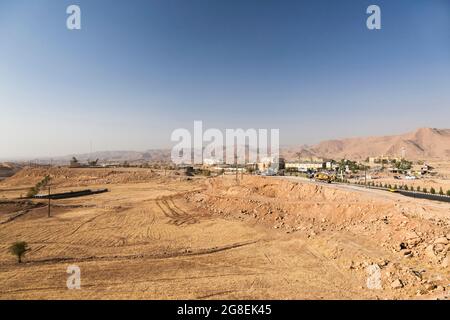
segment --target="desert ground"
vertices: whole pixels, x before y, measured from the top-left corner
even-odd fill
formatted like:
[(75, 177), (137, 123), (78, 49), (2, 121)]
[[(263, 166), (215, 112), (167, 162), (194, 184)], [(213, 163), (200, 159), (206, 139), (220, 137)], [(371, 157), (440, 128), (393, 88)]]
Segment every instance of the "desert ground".
[[(358, 187), (321, 184), (290, 177), (262, 177), (243, 175), (237, 182), (233, 176), (207, 177), (187, 177), (177, 171), (165, 172), (146, 169), (112, 169), (26, 168), (0, 183), (0, 299), (404, 299), (448, 299), (450, 295), (450, 268), (449, 264), (450, 232), (450, 204), (410, 198), (378, 190), (366, 190)], [(52, 192), (87, 189), (108, 188), (109, 192), (90, 196), (51, 201), (51, 217), (47, 217), (47, 200), (32, 200), (20, 199), (30, 188), (48, 174), (52, 177)], [(26, 241), (31, 248), (20, 265), (7, 249), (14, 241)], [(81, 271), (81, 289), (69, 290), (66, 285), (67, 267), (77, 265)], [(381, 288), (369, 288), (367, 284), (373, 265), (381, 271)]]

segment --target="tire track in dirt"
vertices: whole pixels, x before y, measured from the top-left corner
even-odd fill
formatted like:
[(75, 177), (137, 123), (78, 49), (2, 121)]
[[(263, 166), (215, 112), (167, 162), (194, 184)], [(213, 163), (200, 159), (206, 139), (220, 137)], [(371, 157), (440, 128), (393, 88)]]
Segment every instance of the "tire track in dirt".
[(13, 215), (9, 217), (3, 221), (0, 222), (0, 225), (3, 225), (9, 223), (22, 216), (26, 214), (31, 211), (31, 209), (28, 209), (24, 210), (17, 212)]
[(93, 221), (99, 217), (108, 214), (110, 214), (110, 212), (106, 212), (99, 214), (83, 222), (71, 232), (66, 236), (71, 236), (78, 232), (80, 228), (81, 228), (85, 225)]
[(24, 210), (17, 211), (13, 213), (8, 215), (4, 220), (0, 221), (0, 225), (4, 225), (9, 223), (33, 211), (33, 210), (45, 207), (46, 205), (42, 203), (35, 203), (37, 204), (33, 204), (27, 208), (23, 209)]
[[(344, 273), (341, 267), (339, 267), (336, 263), (329, 259), (324, 256), (315, 249), (309, 246), (304, 246), (303, 248), (306, 252), (312, 256), (320, 262), (324, 274), (336, 274), (333, 277), (334, 286), (334, 290), (340, 291), (343, 288), (349, 292), (355, 292), (350, 289), (351, 288), (351, 284), (354, 280), (353, 278), (349, 277), (349, 275)], [(328, 290), (333, 290), (332, 286)]]
[(225, 291), (222, 291), (201, 296), (198, 296), (194, 299), (204, 299), (213, 297), (227, 294), (236, 292), (238, 290), (229, 290)]
[(187, 225), (194, 224), (199, 222), (199, 218), (205, 216), (197, 215), (193, 215), (181, 209), (175, 204), (173, 195), (169, 197), (162, 197), (156, 201), (156, 203), (165, 216), (169, 219), (169, 224), (173, 224), (177, 226)]
[(236, 243), (228, 245), (208, 248), (189, 251), (184, 250), (170, 253), (154, 254), (137, 254), (133, 255), (113, 256), (90, 256), (82, 258), (66, 257), (58, 257), (54, 258), (30, 261), (24, 262), (23, 265), (49, 264), (53, 263), (66, 262), (77, 262), (100, 261), (113, 261), (133, 259), (165, 259), (170, 258), (185, 257), (205, 255), (211, 254), (247, 246), (257, 243), (259, 240), (255, 241), (251, 241)]
[[(0, 295), (1, 294), (19, 293), (24, 292), (38, 291), (53, 290), (67, 290), (67, 288), (63, 286), (49, 286), (47, 287), (26, 288), (16, 289), (12, 290), (0, 291)], [(94, 287), (94, 285), (87, 284), (83, 284), (83, 289), (86, 287)]]

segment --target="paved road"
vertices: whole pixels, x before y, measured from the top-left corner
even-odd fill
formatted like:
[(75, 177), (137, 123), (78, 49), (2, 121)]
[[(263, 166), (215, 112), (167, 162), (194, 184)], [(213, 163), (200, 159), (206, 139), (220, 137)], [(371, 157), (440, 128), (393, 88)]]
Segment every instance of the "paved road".
[(354, 185), (341, 184), (333, 183), (329, 184), (327, 183), (319, 182), (306, 178), (302, 177), (288, 176), (275, 176), (271, 177), (274, 178), (293, 181), (300, 182), (308, 184), (318, 185), (347, 191), (351, 191), (364, 193), (368, 193), (381, 196), (386, 197), (386, 195), (393, 196), (397, 198), (401, 196), (393, 193), (387, 193), (386, 191), (374, 189), (366, 188)]
[(332, 188), (348, 191), (357, 192), (365, 194), (368, 194), (385, 199), (388, 198), (396, 200), (414, 199), (420, 201), (426, 201), (428, 204), (430, 200), (450, 203), (450, 198), (444, 197), (440, 197), (437, 195), (420, 194), (416, 194), (412, 192), (403, 191), (393, 192), (389, 192), (385, 190), (380, 189), (368, 188), (361, 186), (346, 184), (334, 183), (330, 184), (319, 182), (306, 178), (302, 177), (288, 176), (274, 176), (273, 178), (300, 182), (308, 184), (320, 185)]

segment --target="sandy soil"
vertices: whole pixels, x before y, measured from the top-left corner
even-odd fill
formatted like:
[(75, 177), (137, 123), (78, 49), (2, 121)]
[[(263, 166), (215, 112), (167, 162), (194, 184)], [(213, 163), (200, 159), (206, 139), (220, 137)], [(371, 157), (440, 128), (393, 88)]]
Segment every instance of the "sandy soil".
[[(25, 189), (42, 178), (45, 172), (26, 169), (0, 183), (0, 192), (5, 199), (0, 204), (0, 299), (69, 299), (73, 298), (92, 299), (189, 299), (421, 299), (448, 298), (450, 290), (448, 259), (450, 232), (449, 222), (450, 205), (407, 198), (392, 194), (342, 189), (335, 186), (309, 184), (291, 179), (280, 179), (245, 176), (237, 185), (232, 177), (189, 179), (185, 177), (141, 170), (68, 169), (52, 170), (54, 191), (108, 187), (110, 192), (93, 196), (53, 201), (51, 218), (47, 217), (46, 202), (15, 200)], [(26, 240), (31, 248), (21, 265), (8, 252), (8, 245), (17, 240)], [(67, 290), (68, 265), (78, 265), (81, 270), (81, 290)], [(382, 289), (367, 289), (368, 267), (377, 264), (381, 270)]]

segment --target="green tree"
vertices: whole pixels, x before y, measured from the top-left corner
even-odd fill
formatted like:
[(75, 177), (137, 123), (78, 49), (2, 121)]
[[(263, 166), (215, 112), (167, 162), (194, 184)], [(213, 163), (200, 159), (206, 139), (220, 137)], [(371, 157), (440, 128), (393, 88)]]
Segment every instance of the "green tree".
[(444, 192), (441, 186), (439, 192), (440, 195), (444, 195)]
[(419, 193), (421, 191), (421, 187), (419, 186), (418, 185), (416, 189)]
[(450, 190), (447, 190), (447, 196), (450, 196)]
[(27, 197), (31, 198), (38, 194), (41, 189), (48, 185), (49, 181), (51, 180), (50, 176), (47, 175), (33, 187), (29, 189), (27, 193)]
[(39, 190), (36, 189), (36, 187), (33, 187), (29, 189), (26, 196), (29, 198), (31, 198), (38, 194)]
[(430, 192), (431, 194), (435, 194), (436, 192), (436, 190), (432, 187), (431, 186)]
[(422, 191), (425, 193), (429, 192), (428, 191), (427, 188), (424, 187)]
[(22, 262), (22, 258), (25, 253), (30, 250), (27, 243), (23, 241), (19, 241), (12, 244), (9, 249), (11, 254), (15, 255), (18, 259), (18, 263), (20, 263)]
[(412, 166), (412, 162), (408, 161), (404, 159), (400, 160), (402, 161), (396, 162), (395, 163), (395, 167), (400, 170), (410, 170)]

